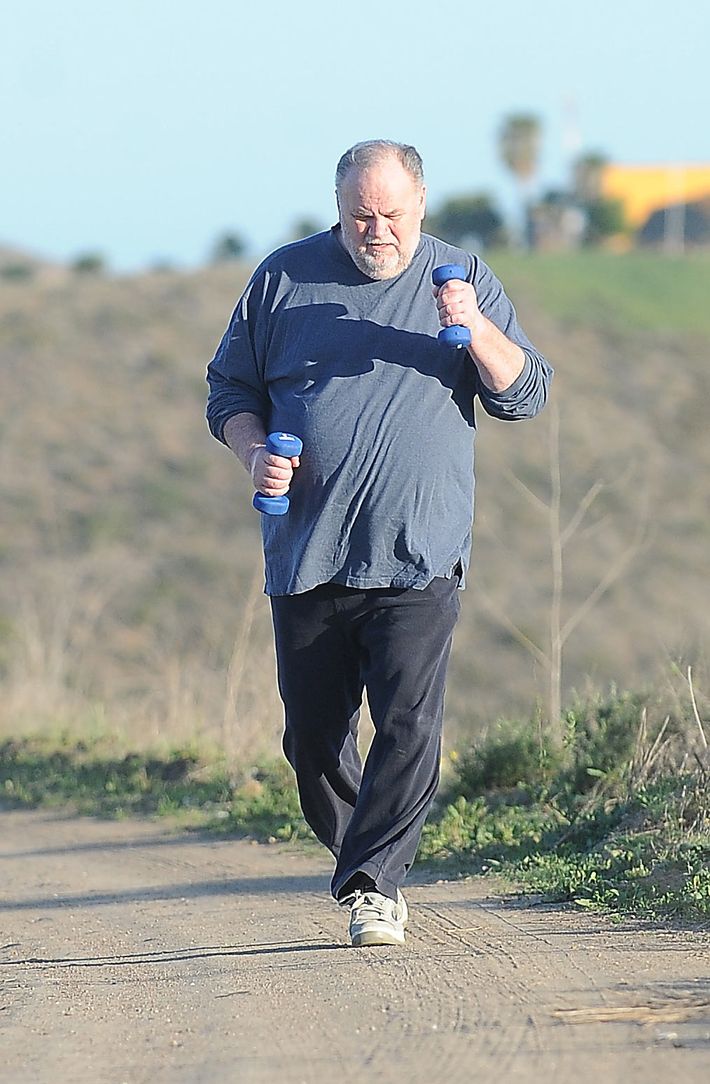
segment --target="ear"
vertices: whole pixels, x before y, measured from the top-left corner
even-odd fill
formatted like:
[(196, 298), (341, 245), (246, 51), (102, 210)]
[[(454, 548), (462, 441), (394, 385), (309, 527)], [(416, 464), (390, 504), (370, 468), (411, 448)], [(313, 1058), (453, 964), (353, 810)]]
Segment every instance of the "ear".
[(335, 192), (335, 196), (336, 204), (338, 211), (339, 222), (342, 218), (342, 216), (338, 189), (336, 187)]
[(420, 220), (424, 219), (426, 212), (426, 195), (427, 193), (426, 186), (422, 185), (420, 196)]

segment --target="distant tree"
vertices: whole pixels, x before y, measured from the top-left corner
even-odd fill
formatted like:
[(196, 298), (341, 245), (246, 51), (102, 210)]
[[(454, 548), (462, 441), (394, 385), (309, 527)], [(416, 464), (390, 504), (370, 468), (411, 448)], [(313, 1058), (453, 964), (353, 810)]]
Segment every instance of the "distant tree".
[(521, 213), (523, 224), (523, 242), (526, 238), (526, 233), (531, 184), (537, 170), (541, 133), (540, 121), (536, 116), (529, 114), (512, 114), (505, 119), (499, 134), (499, 148), (501, 157), (504, 163), (513, 174), (518, 185)]
[(529, 207), (529, 224), (531, 241), (535, 248), (547, 250), (566, 250), (578, 247), (583, 239), (586, 226), (586, 215), (570, 193), (563, 190), (551, 189), (544, 194), (541, 199)]
[(317, 233), (323, 229), (322, 224), (307, 215), (295, 221), (291, 231), (291, 236), (293, 240), (299, 240)]
[(595, 245), (609, 237), (626, 232), (627, 226), (623, 202), (619, 199), (603, 198), (599, 197), (581, 205), (586, 215), (586, 227), (583, 240), (586, 245)]
[(583, 241), (586, 245), (596, 245), (606, 238), (627, 231), (623, 201), (603, 196), (603, 173), (609, 159), (602, 153), (595, 151), (585, 153), (578, 157), (573, 166), (572, 188), (574, 200), (585, 216), (586, 222)]
[(505, 243), (505, 235), (503, 219), (489, 195), (485, 193), (473, 193), (452, 197), (446, 200), (435, 213), (427, 216), (426, 229), (452, 244), (467, 248), (488, 247)]
[(149, 270), (154, 273), (166, 273), (176, 271), (176, 265), (174, 261), (168, 257), (158, 257), (151, 262)]
[(0, 266), (0, 276), (5, 279), (15, 281), (29, 280), (35, 276), (35, 269), (30, 263), (15, 262), (17, 263), (8, 263)]
[(246, 249), (246, 243), (243, 237), (239, 234), (235, 232), (224, 232), (216, 241), (213, 247), (211, 255), (211, 262), (216, 264), (239, 260), (245, 255)]
[(73, 271), (80, 274), (93, 275), (98, 275), (103, 273), (106, 269), (106, 261), (104, 256), (98, 252), (87, 252), (78, 254), (71, 263), (71, 267)]
[(608, 163), (607, 157), (600, 152), (587, 152), (577, 158), (573, 165), (573, 189), (575, 197), (580, 204), (590, 203), (600, 199), (602, 195), (602, 180), (604, 168)]

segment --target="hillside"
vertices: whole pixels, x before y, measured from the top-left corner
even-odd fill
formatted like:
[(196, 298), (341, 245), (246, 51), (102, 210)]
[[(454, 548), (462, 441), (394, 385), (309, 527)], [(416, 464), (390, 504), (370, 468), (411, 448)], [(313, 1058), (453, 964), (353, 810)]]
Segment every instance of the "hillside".
[[(204, 422), (205, 369), (249, 270), (228, 264), (194, 273), (164, 272), (123, 279), (71, 276), (0, 282), (0, 496), (3, 512), (0, 528), (0, 673), (4, 682), (0, 724), (6, 730), (47, 721), (97, 722), (124, 727), (135, 737), (203, 735), (239, 751), (274, 748), (282, 720), (274, 688), (268, 605), (263, 597), (258, 516), (251, 510), (249, 481), (232, 457), (211, 439)], [(598, 494), (566, 548), (562, 623), (579, 609), (606, 575), (611, 587), (570, 634), (564, 657), (566, 697), (590, 679), (598, 686), (641, 687), (660, 678), (676, 659), (703, 665), (710, 636), (710, 587), (708, 583), (710, 444), (707, 439), (710, 327), (708, 260), (608, 255), (517, 258), (507, 253), (489, 260), (509, 285), (527, 331), (556, 366), (554, 398), (560, 420), (559, 455), (548, 455), (556, 410), (520, 426), (479, 419), (477, 525), (473, 571), (455, 647), (448, 704), (451, 739), (500, 715), (529, 714), (545, 695), (544, 668), (523, 645), (524, 636), (544, 650), (551, 611), (550, 515), (542, 508), (553, 490), (556, 460), (560, 465), (562, 524), (573, 518), (593, 486)]]

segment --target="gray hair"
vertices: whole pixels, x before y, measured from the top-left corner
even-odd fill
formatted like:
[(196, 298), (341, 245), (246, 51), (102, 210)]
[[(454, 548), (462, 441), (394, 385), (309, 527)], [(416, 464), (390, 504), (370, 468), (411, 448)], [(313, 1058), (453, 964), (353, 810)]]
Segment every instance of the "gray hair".
[(376, 164), (389, 157), (395, 157), (419, 186), (424, 183), (423, 165), (421, 157), (414, 146), (393, 141), (380, 139), (360, 142), (354, 145), (343, 154), (338, 163), (335, 176), (335, 187), (338, 192), (350, 168), (364, 169)]

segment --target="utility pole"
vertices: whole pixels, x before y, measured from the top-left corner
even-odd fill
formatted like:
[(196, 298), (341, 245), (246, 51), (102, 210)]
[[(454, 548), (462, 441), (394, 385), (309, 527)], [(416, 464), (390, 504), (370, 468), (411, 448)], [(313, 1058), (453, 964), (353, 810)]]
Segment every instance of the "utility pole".
[(686, 206), (685, 165), (676, 165), (668, 168), (668, 201), (664, 213), (664, 233), (663, 248), (666, 253), (671, 254), (681, 255), (685, 252)]

